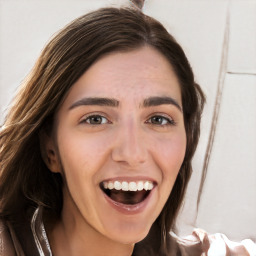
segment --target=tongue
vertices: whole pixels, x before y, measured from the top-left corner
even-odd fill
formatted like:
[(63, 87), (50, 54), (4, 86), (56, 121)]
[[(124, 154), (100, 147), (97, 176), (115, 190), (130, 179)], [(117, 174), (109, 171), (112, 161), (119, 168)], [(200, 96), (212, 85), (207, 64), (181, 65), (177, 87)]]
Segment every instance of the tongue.
[(129, 204), (131, 205), (136, 204), (142, 202), (145, 198), (147, 194), (147, 193), (145, 190), (133, 192), (134, 191), (129, 191), (125, 192), (120, 190), (111, 190), (110, 195), (109, 195), (111, 199), (117, 202), (125, 204)]

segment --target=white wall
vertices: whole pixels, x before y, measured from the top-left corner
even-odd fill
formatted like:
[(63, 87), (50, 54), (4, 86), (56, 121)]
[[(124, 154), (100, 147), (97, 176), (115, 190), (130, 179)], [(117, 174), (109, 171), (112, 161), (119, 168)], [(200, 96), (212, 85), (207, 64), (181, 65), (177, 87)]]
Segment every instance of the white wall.
[[(201, 140), (194, 161), (194, 172), (189, 186), (183, 211), (178, 222), (180, 233), (189, 233), (195, 227), (205, 228), (209, 232), (223, 232), (233, 239), (256, 238), (256, 105), (256, 0), (229, 0), (147, 0), (143, 11), (155, 17), (163, 22), (182, 45), (192, 65), (198, 82), (206, 93), (207, 103), (203, 116)], [(0, 122), (2, 122), (6, 108), (17, 87), (31, 68), (41, 50), (52, 34), (74, 18), (98, 7), (129, 2), (124, 0), (82, 0), (0, 0)], [(207, 173), (198, 210), (197, 209), (197, 199), (203, 170)]]

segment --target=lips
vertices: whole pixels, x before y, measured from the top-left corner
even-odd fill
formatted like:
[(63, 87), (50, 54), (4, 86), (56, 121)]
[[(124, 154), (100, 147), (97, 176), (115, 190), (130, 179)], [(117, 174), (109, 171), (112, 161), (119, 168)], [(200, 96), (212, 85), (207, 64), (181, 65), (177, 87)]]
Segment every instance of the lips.
[(105, 181), (100, 183), (100, 187), (107, 197), (108, 197), (113, 201), (117, 203), (119, 203), (123, 205), (134, 205), (142, 203), (149, 195), (153, 189), (155, 185), (152, 181), (146, 181), (131, 181), (130, 182), (126, 181)]

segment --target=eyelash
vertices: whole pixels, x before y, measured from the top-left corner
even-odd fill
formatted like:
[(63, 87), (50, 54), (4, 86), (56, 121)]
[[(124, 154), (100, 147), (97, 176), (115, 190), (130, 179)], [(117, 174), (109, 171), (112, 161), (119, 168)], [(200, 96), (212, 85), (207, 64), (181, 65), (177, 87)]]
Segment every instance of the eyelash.
[[(150, 124), (151, 125), (157, 125), (159, 127), (163, 127), (171, 125), (176, 125), (176, 122), (172, 119), (167, 117), (160, 114), (156, 114), (147, 119), (146, 123)], [(83, 124), (84, 123), (94, 126), (99, 125), (112, 123), (106, 117), (100, 114), (93, 114), (88, 116), (87, 116), (80, 121), (79, 123)], [(88, 120), (92, 120), (92, 118), (100, 118), (102, 122), (103, 119), (105, 121), (100, 123), (95, 123), (93, 124), (89, 122), (88, 121)], [(159, 118), (163, 120), (161, 121), (165, 123), (163, 124), (154, 124), (152, 121), (153, 118)]]
[[(86, 123), (90, 125), (100, 125), (108, 123), (111, 123), (106, 117), (100, 114), (93, 114), (88, 116), (87, 116), (80, 121), (81, 124)], [(103, 119), (107, 120), (103, 123), (97, 124), (98, 123), (93, 124), (89, 122), (86, 122), (91, 119), (92, 121), (92, 118), (100, 118), (101, 120)]]
[[(163, 127), (171, 125), (176, 125), (176, 122), (171, 118), (164, 116), (160, 114), (156, 114), (152, 116), (145, 122), (150, 124), (152, 125), (156, 125), (160, 127), (162, 126)], [(162, 119), (162, 121), (166, 122), (163, 124), (156, 124), (152, 123), (152, 120), (154, 118), (158, 118)], [(151, 121), (149, 121), (150, 119)]]

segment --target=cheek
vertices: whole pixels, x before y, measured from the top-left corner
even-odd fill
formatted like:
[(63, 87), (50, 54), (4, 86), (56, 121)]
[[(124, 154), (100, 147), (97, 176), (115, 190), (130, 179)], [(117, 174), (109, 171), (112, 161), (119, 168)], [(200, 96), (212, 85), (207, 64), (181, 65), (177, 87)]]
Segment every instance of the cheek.
[[(105, 159), (106, 151), (103, 150), (105, 141), (98, 137), (91, 136), (89, 137), (81, 133), (65, 133), (65, 139), (59, 139), (59, 152), (63, 170), (63, 177), (65, 181), (65, 185), (64, 196), (66, 201), (71, 196), (75, 203), (79, 208), (84, 207), (88, 214), (95, 211), (94, 210), (91, 202), (96, 200), (95, 196), (93, 192), (94, 191), (97, 180), (98, 171), (102, 164), (102, 160)], [(81, 206), (81, 202), (83, 202), (83, 206)], [(68, 190), (69, 192), (65, 194)]]
[(161, 212), (170, 195), (178, 174), (184, 159), (186, 148), (186, 136), (184, 131), (178, 137), (177, 133), (176, 135), (162, 140), (158, 140), (158, 143), (154, 143), (155, 147), (154, 148), (155, 157), (154, 159), (161, 173), (161, 180), (159, 186), (159, 213)]
[(80, 132), (76, 133), (65, 133), (65, 139), (59, 139), (59, 151), (62, 164), (65, 171), (66, 176), (72, 175), (73, 176), (82, 176), (85, 178), (89, 176), (93, 176), (100, 167), (102, 162), (106, 161), (106, 158), (108, 154), (110, 142), (109, 136), (92, 135), (89, 136)]
[(164, 182), (167, 182), (174, 183), (174, 182), (182, 164), (184, 159), (186, 148), (186, 137), (185, 132), (181, 132), (180, 134), (171, 138), (161, 141), (155, 149), (157, 153), (158, 157), (158, 163), (162, 171), (162, 178)]

